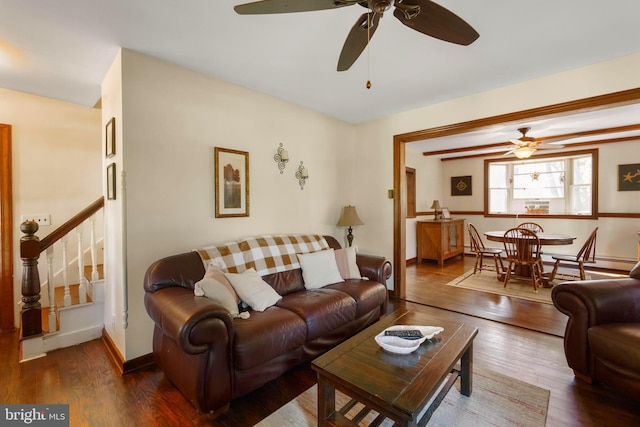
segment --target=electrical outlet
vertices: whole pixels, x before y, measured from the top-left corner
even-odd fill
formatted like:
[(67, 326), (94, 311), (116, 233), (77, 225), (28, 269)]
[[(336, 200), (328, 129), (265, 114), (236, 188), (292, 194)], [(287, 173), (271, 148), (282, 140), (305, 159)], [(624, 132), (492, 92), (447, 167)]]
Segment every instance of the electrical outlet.
[(21, 216), (21, 222), (24, 222), (29, 220), (34, 221), (40, 226), (49, 226), (51, 225), (50, 214), (27, 214)]

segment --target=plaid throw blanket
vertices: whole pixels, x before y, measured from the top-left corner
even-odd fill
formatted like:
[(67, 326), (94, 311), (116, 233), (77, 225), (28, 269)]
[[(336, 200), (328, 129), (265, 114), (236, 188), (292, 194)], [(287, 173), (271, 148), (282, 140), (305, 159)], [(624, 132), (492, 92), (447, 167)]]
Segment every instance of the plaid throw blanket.
[(330, 248), (323, 236), (315, 235), (280, 235), (276, 236), (265, 236), (245, 239), (217, 246), (208, 247), (197, 250), (206, 268), (211, 262), (224, 271), (231, 273), (241, 273), (246, 270), (253, 267), (260, 276), (300, 268), (296, 254), (314, 252)]

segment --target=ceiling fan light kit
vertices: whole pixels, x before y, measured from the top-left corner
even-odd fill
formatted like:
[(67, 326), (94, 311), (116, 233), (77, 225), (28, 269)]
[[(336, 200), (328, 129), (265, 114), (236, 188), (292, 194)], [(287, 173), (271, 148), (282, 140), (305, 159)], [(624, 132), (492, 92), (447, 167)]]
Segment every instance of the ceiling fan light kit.
[(536, 150), (535, 148), (531, 148), (527, 146), (523, 146), (512, 151), (517, 158), (522, 159), (526, 159), (530, 157)]
[(338, 62), (337, 71), (347, 71), (359, 57), (364, 49), (369, 43), (378, 26), (379, 19), (392, 7), (396, 6), (393, 14), (401, 23), (410, 28), (423, 34), (448, 42), (466, 46), (474, 42), (480, 36), (468, 23), (449, 10), (429, 0), (274, 0), (264, 0), (235, 6), (234, 10), (239, 14), (268, 14), (301, 12), (334, 9), (357, 4), (369, 10), (360, 16), (349, 32), (344, 44)]

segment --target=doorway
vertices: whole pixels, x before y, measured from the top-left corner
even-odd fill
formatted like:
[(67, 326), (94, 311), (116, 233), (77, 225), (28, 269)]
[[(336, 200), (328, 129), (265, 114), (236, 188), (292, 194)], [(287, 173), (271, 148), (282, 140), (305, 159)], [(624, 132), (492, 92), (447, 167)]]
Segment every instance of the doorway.
[(406, 196), (407, 186), (405, 156), (405, 144), (417, 141), (434, 138), (460, 134), (489, 127), (498, 124), (516, 124), (521, 121), (553, 116), (560, 116), (590, 110), (603, 109), (640, 102), (640, 88), (639, 88), (572, 101), (506, 114), (406, 133), (394, 136), (393, 158), (394, 164), (393, 181), (395, 198), (394, 205), (394, 286), (392, 294), (395, 298), (406, 299), (406, 227), (407, 209)]
[(0, 248), (1, 252), (0, 261), (0, 331), (5, 331), (15, 329), (14, 320), (13, 271), (13, 237), (12, 233), (13, 229), (12, 218), (12, 167), (11, 144), (11, 125), (0, 124)]

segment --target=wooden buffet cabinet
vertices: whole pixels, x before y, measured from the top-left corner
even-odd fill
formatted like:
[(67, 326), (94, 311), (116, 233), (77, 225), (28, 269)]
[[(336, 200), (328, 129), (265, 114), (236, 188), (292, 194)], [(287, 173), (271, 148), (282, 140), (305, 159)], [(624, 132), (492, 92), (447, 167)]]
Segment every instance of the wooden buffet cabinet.
[(420, 262), (424, 259), (438, 260), (438, 265), (443, 266), (444, 260), (459, 255), (464, 256), (464, 219), (441, 219), (437, 220), (417, 221), (417, 261)]

